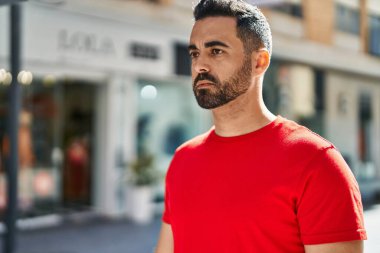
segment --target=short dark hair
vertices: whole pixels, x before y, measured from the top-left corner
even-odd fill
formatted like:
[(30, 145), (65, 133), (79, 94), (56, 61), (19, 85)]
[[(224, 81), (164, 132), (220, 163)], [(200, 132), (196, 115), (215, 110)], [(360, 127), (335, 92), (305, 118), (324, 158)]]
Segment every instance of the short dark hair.
[(270, 27), (263, 13), (255, 6), (249, 4), (242, 0), (201, 0), (194, 8), (193, 14), (196, 21), (209, 17), (223, 16), (228, 17), (235, 17), (237, 22), (237, 37), (240, 38), (244, 46), (245, 51), (250, 54), (255, 50), (257, 50), (261, 47), (265, 47), (271, 55), (272, 49), (272, 39)]

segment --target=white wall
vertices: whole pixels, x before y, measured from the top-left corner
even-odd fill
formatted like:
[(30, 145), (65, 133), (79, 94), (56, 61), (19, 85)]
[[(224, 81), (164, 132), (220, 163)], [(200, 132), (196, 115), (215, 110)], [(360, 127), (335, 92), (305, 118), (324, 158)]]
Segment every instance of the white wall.
[(3, 68), (9, 70), (9, 65), (7, 57), (8, 57), (9, 51), (8, 46), (9, 48), (9, 7), (2, 6), (1, 8), (0, 6), (0, 69)]
[(380, 15), (380, 4), (378, 0), (367, 0), (368, 2), (369, 12), (377, 15)]
[(135, 139), (136, 105), (134, 99), (135, 95), (134, 84), (134, 79), (126, 76), (121, 73), (113, 73), (108, 80), (107, 85), (100, 88), (98, 95), (97, 112), (97, 132), (95, 162), (95, 171), (93, 188), (95, 209), (104, 214), (111, 216), (121, 216), (125, 214), (125, 190), (127, 184), (125, 180), (125, 163), (131, 161), (134, 155)]
[(342, 153), (350, 156), (351, 161), (355, 163), (358, 159), (358, 144), (357, 140), (358, 130), (358, 98), (356, 84), (352, 80), (341, 73), (332, 72), (328, 72), (326, 80), (326, 88), (325, 92), (326, 98), (326, 136)]
[[(24, 11), (23, 25), (25, 33), (24, 37), (23, 50), (24, 56), (28, 61), (37, 62), (62, 63), (74, 66), (78, 68), (87, 67), (97, 68), (101, 71), (115, 69), (135, 72), (139, 73), (148, 72), (152, 74), (161, 76), (170, 74), (171, 71), (170, 66), (172, 59), (170, 44), (167, 37), (162, 35), (159, 31), (154, 31), (117, 22), (85, 15), (80, 15), (73, 13), (61, 11), (43, 6), (30, 4), (25, 6)], [(129, 53), (129, 47), (132, 42), (144, 42), (156, 47), (159, 52), (160, 58), (156, 60), (137, 59), (132, 57)]]
[[(361, 92), (371, 94), (373, 115), (373, 120), (371, 149), (372, 153), (371, 155), (374, 160), (374, 164), (379, 171), (380, 169), (380, 142), (378, 141), (380, 138), (380, 87), (377, 80), (361, 76), (357, 76), (345, 73), (328, 71), (326, 82), (326, 132), (327, 138), (333, 142), (342, 153), (350, 156), (354, 172), (360, 166), (359, 162), (358, 151), (359, 111), (359, 100)], [(342, 108), (342, 97), (345, 102), (345, 108)]]

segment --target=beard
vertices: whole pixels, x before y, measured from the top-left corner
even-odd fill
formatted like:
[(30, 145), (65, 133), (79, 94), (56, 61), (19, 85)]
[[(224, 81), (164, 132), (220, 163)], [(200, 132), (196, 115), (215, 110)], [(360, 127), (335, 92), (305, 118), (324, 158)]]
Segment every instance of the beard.
[[(246, 57), (244, 61), (240, 68), (229, 78), (223, 82), (216, 77), (208, 73), (202, 73), (197, 76), (194, 80), (193, 85), (193, 91), (196, 99), (199, 106), (205, 109), (213, 109), (219, 107), (228, 103), (234, 100), (242, 94), (243, 94), (247, 91), (249, 87), (251, 82), (252, 66), (250, 57)], [(196, 89), (197, 81), (207, 80), (213, 82), (213, 87), (210, 89)]]

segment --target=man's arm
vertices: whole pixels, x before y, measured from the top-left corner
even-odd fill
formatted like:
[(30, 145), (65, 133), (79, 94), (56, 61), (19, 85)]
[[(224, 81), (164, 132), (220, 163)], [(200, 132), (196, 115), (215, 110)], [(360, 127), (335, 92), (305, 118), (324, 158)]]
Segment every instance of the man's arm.
[(155, 252), (156, 253), (173, 253), (174, 251), (174, 245), (173, 236), (172, 232), (171, 225), (164, 222), (163, 221), (161, 228), (157, 245)]
[(305, 245), (305, 252), (308, 253), (363, 253), (363, 241), (358, 240), (358, 241), (339, 242), (337, 243), (320, 244), (314, 245)]

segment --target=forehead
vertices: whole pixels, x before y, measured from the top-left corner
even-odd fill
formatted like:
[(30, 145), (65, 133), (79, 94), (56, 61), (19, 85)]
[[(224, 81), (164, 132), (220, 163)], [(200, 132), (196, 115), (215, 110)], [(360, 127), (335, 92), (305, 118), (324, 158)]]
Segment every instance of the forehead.
[(208, 17), (203, 19), (196, 21), (193, 27), (192, 32), (190, 38), (190, 44), (194, 44), (201, 43), (212, 40), (233, 41), (239, 40), (237, 36), (236, 22), (236, 18), (232, 17)]

